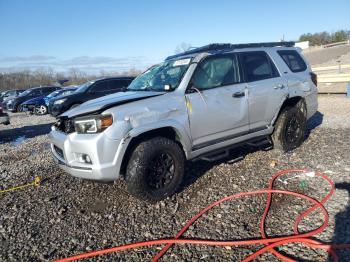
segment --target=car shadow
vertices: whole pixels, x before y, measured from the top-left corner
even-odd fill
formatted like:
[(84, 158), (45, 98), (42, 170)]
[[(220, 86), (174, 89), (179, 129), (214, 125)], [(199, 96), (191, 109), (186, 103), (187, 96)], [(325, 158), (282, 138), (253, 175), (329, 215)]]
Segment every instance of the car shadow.
[(307, 122), (307, 128), (306, 135), (306, 139), (308, 138), (312, 130), (313, 130), (322, 124), (323, 122), (324, 115), (321, 112), (317, 111)]
[(16, 142), (20, 143), (20, 141), (30, 138), (35, 138), (33, 137), (44, 135), (49, 133), (51, 129), (51, 127), (53, 123), (49, 123), (47, 124), (42, 124), (26, 126), (23, 127), (10, 129), (0, 130), (0, 144), (12, 142)]
[(272, 145), (269, 143), (261, 146), (244, 145), (230, 149), (228, 156), (218, 160), (210, 162), (205, 160), (199, 159), (195, 161), (187, 161), (185, 167), (185, 175), (184, 179), (182, 183), (176, 192), (180, 192), (184, 190), (192, 184), (198, 179), (204, 175), (211, 169), (215, 166), (225, 163), (232, 164), (239, 161), (243, 160), (247, 155), (261, 150), (266, 151), (272, 149)]
[[(203, 160), (199, 160), (192, 162), (187, 160), (186, 166), (185, 177), (184, 181), (180, 187), (179, 186), (178, 192), (182, 191), (193, 183), (202, 176), (209, 170), (215, 166), (224, 163), (233, 163), (241, 160), (245, 158), (249, 154), (262, 150), (268, 150), (273, 148), (272, 144), (267, 144), (264, 146), (257, 146), (259, 147), (253, 146), (245, 145), (238, 147), (232, 149), (227, 157), (216, 161), (210, 162)], [(318, 111), (307, 121), (307, 131), (306, 129), (305, 139), (307, 139), (313, 130), (322, 124), (324, 115)]]
[[(350, 201), (348, 201), (346, 208), (343, 209), (343, 211), (336, 214), (335, 219), (335, 226), (332, 241), (333, 244), (350, 244)], [(338, 190), (346, 190), (349, 197), (350, 197), (350, 183), (344, 182), (340, 183), (336, 183), (334, 187)], [(339, 261), (346, 261), (341, 259), (347, 257), (349, 258), (350, 252), (350, 248), (346, 251), (342, 251), (334, 249), (335, 253), (340, 254)], [(343, 253), (341, 252), (347, 252), (347, 254)]]

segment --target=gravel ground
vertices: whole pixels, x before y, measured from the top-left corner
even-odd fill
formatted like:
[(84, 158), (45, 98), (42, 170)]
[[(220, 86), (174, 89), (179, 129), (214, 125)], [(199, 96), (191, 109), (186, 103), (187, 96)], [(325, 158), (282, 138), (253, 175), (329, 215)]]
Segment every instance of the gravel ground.
[[(186, 180), (177, 194), (165, 200), (152, 205), (141, 202), (131, 197), (126, 191), (126, 187), (122, 179), (113, 184), (100, 184), (73, 178), (57, 168), (50, 154), (46, 132), (54, 119), (48, 116), (40, 117), (21, 114), (11, 114), (11, 126), (0, 126), (0, 190), (29, 182), (39, 175), (42, 179), (41, 186), (0, 194), (0, 261), (47, 261), (89, 251), (137, 241), (172, 237), (195, 214), (210, 203), (225, 196), (240, 192), (266, 188), (270, 177), (278, 170), (289, 168), (306, 168), (325, 172), (335, 181), (337, 190), (326, 206), (330, 216), (328, 229), (316, 237), (319, 239), (339, 243), (350, 242), (350, 165), (349, 161), (350, 153), (349, 141), (350, 135), (350, 99), (339, 96), (320, 96), (319, 101), (319, 111), (308, 123), (310, 132), (306, 141), (301, 147), (288, 154), (247, 148), (242, 148), (233, 153), (228, 159), (213, 163), (200, 161), (186, 164)], [(210, 211), (187, 231), (183, 237), (210, 239), (243, 239), (260, 237), (258, 228), (266, 197), (259, 196), (226, 202)], [(222, 261), (230, 260), (237, 261), (241, 260), (259, 247), (255, 246), (235, 248), (226, 248), (185, 245), (179, 245), (174, 247), (163, 257), (163, 261), (191, 260)], [(276, 195), (267, 222), (267, 232), (269, 236), (291, 234), (293, 221), (298, 213), (310, 206), (308, 203), (285, 196)], [(295, 178), (287, 181), (287, 185), (277, 180), (276, 188), (284, 188), (304, 193), (316, 197), (324, 196), (328, 185), (316, 178)], [(139, 261), (149, 260), (160, 248), (152, 247), (94, 258), (90, 261), (134, 260)], [(328, 257), (324, 251), (308, 249), (299, 245), (287, 245), (281, 249), (291, 256), (307, 261), (327, 261)], [(299, 228), (302, 232), (315, 228), (320, 222), (319, 216), (311, 215), (302, 222)], [(278, 261), (274, 256), (267, 254), (259, 257), (260, 261)], [(350, 256), (350, 252), (340, 252), (340, 258), (344, 261)], [(242, 161), (233, 161), (238, 156), (244, 156)]]

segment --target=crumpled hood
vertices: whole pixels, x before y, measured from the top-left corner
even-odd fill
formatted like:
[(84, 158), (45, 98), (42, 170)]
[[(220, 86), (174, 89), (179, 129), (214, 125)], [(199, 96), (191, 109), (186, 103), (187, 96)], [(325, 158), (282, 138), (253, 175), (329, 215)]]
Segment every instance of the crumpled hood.
[(164, 94), (166, 92), (156, 91), (129, 91), (125, 92), (120, 92), (95, 99), (86, 102), (77, 107), (67, 111), (60, 115), (60, 117), (66, 117), (70, 118), (73, 117), (87, 114), (95, 112), (103, 111), (109, 108), (127, 103), (160, 95)]

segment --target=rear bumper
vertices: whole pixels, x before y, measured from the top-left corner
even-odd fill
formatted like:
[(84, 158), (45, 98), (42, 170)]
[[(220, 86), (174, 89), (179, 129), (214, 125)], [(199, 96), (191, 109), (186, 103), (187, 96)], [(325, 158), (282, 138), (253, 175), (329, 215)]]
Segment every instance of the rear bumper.
[(6, 106), (6, 110), (12, 112), (16, 111), (15, 110), (15, 108), (14, 104), (10, 103), (9, 102)]
[(307, 108), (307, 119), (311, 118), (317, 111), (318, 109), (318, 93), (316, 88), (315, 91), (314, 91), (306, 96), (305, 97), (306, 104)]
[[(57, 164), (68, 173), (75, 177), (104, 182), (110, 182), (116, 180), (119, 176), (119, 172), (121, 164), (120, 152), (123, 145), (120, 140), (109, 139), (104, 133), (96, 134), (78, 134), (76, 133), (66, 134), (53, 127), (49, 137), (51, 144), (51, 150)], [(84, 163), (81, 159), (82, 154), (86, 155), (91, 159), (91, 163)]]

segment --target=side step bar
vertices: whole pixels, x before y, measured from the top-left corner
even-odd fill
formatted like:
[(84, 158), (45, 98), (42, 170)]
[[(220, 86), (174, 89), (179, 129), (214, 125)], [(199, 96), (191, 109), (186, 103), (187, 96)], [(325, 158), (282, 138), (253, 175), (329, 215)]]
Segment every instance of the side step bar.
[[(207, 161), (212, 162), (229, 157), (230, 153), (231, 150), (240, 147), (244, 146), (248, 146), (256, 148), (261, 148), (266, 151), (272, 149), (272, 143), (269, 137), (259, 137), (261, 138), (257, 138), (243, 142), (236, 144), (230, 146), (222, 149), (213, 151), (197, 157), (197, 158), (193, 160), (199, 160), (199, 159)], [(238, 157), (230, 161), (232, 163), (236, 162), (243, 159), (243, 155)]]

